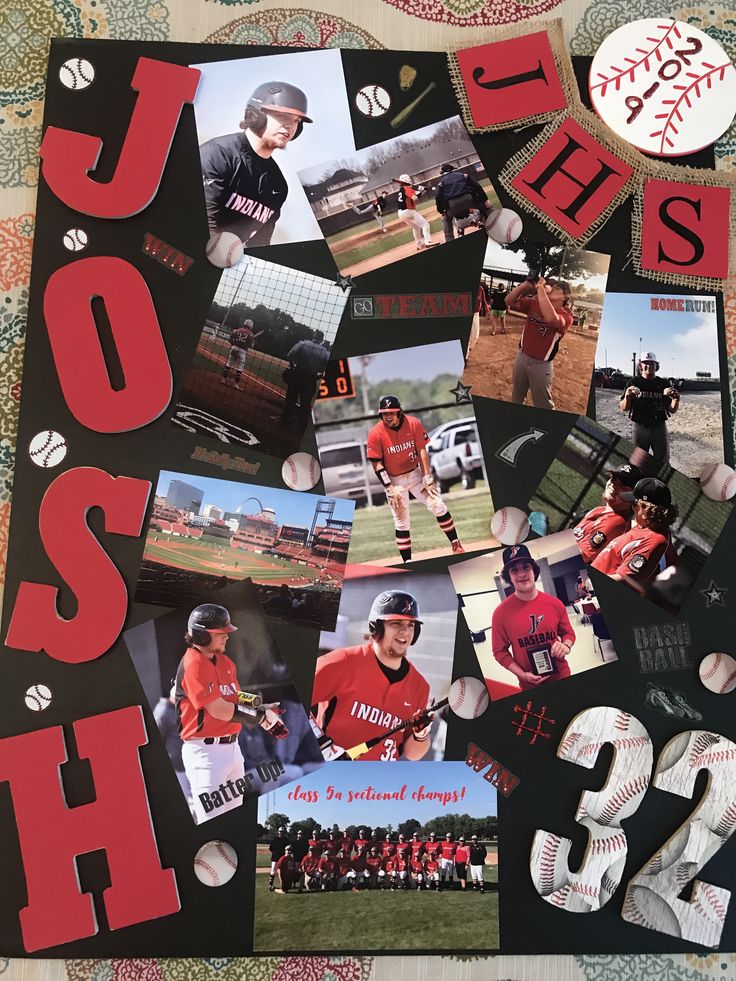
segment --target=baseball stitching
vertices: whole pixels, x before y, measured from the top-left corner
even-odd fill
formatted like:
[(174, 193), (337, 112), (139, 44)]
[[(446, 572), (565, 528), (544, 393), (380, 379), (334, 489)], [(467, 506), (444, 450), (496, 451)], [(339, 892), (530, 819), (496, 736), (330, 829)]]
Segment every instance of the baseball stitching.
[(717, 672), (721, 662), (722, 658), (721, 653), (716, 653), (714, 656), (714, 660), (711, 666), (702, 677), (701, 680), (705, 681), (711, 679)]
[(730, 67), (730, 62), (717, 67), (703, 61), (703, 66), (709, 69), (705, 74), (699, 76), (691, 72), (685, 72), (686, 77), (696, 79), (688, 86), (673, 85), (674, 90), (683, 91), (676, 101), (670, 100), (662, 100), (662, 105), (673, 105), (669, 113), (656, 114), (654, 118), (666, 120), (662, 129), (651, 133), (650, 137), (661, 136), (659, 150), (663, 151), (665, 143), (671, 147), (675, 145), (667, 136), (667, 132), (671, 129), (675, 136), (679, 134), (672, 120), (674, 116), (680, 122), (682, 122), (682, 115), (679, 108), (684, 99), (688, 109), (693, 108), (688, 96), (691, 91), (695, 91), (695, 96), (699, 99), (701, 94), (699, 86), (704, 83), (709, 90), (711, 89), (711, 77), (715, 72), (720, 72), (720, 82), (724, 79), (726, 70)]
[(696, 759), (710, 747), (721, 741), (720, 737), (708, 732), (703, 732), (694, 738), (689, 757), (689, 764), (692, 768), (696, 763)]
[(596, 838), (591, 841), (591, 853), (595, 855), (617, 851), (622, 849), (627, 850), (627, 839), (623, 830), (610, 837), (604, 838)]
[(709, 910), (703, 908), (700, 899), (701, 895), (705, 897), (712, 911), (720, 922), (725, 920), (727, 910), (723, 905), (714, 890), (711, 884), (700, 882), (700, 891), (694, 905), (707, 916), (709, 915)]
[(630, 781), (626, 784), (620, 787), (609, 801), (605, 805), (598, 819), (598, 823), (605, 825), (609, 825), (615, 818), (622, 808), (632, 799), (642, 793), (647, 789), (649, 782), (648, 776), (640, 776), (636, 780)]
[(713, 763), (721, 763), (733, 761), (736, 757), (736, 748), (729, 750), (719, 751), (703, 754), (695, 758), (691, 765), (692, 768), (701, 768)]
[(487, 693), (485, 687), (478, 695), (474, 708), (473, 718), (478, 718), (482, 713), (484, 709), (486, 704), (486, 699)]
[(565, 736), (558, 750), (557, 757), (562, 757), (569, 753), (582, 736), (582, 732), (571, 732)]
[(237, 869), (237, 861), (232, 858), (223, 842), (218, 842), (216, 846), (216, 850), (226, 863), (229, 866), (235, 870)]
[(713, 830), (719, 837), (724, 838), (730, 837), (734, 830), (734, 826), (736, 823), (736, 801), (732, 801), (721, 816), (717, 824)]
[(195, 860), (195, 867), (198, 867), (209, 873), (209, 874), (213, 881), (213, 885), (219, 885), (219, 875), (216, 869), (203, 858), (199, 858)]
[(628, 730), (631, 718), (631, 714), (626, 712), (619, 711), (614, 722), (614, 728), (620, 731), (624, 731)]
[(722, 684), (719, 691), (720, 694), (727, 693), (731, 685), (736, 679), (736, 671), (733, 671), (726, 679)]
[(290, 457), (286, 462), (288, 463), (290, 471), (291, 482), (293, 489), (299, 489), (299, 477), (297, 468), (293, 460)]
[(657, 42), (651, 52), (641, 48), (634, 49), (644, 56), (639, 61), (629, 58), (624, 59), (629, 63), (629, 67), (622, 69), (612, 64), (609, 69), (618, 74), (607, 78), (600, 71), (597, 75), (604, 80), (590, 87), (591, 91), (597, 88), (601, 89), (600, 95), (604, 98), (608, 85), (614, 84), (616, 92), (620, 89), (621, 83), (628, 75), (629, 81), (634, 81), (636, 69), (643, 64), (645, 71), (649, 71), (649, 61), (655, 55), (658, 62), (662, 60), (662, 55), (658, 48), (666, 41), (671, 49), (672, 43), (669, 39), (670, 33), (674, 32), (679, 39), (680, 34), (675, 21), (668, 25), (657, 25), (662, 29), (667, 29), (660, 41), (652, 37), (646, 37), (649, 42)]
[(545, 840), (541, 850), (539, 862), (540, 868), (540, 888), (543, 895), (552, 893), (554, 887), (555, 869), (558, 850), (561, 842), (561, 837), (546, 832)]
[(567, 884), (560, 888), (562, 889), (557, 890), (548, 897), (546, 897), (548, 902), (557, 907), (561, 908), (565, 906), (568, 897), (571, 891), (571, 884)]
[(317, 461), (314, 457), (310, 457), (309, 466), (311, 485), (314, 486), (317, 482), (319, 478), (319, 469)]
[(628, 892), (625, 899), (622, 910), (622, 916), (629, 922), (650, 929), (654, 929), (640, 910), (636, 907), (634, 897), (632, 892)]
[(696, 874), (698, 870), (698, 862), (684, 862), (678, 865), (675, 871), (675, 877), (678, 888), (680, 892), (685, 886)]

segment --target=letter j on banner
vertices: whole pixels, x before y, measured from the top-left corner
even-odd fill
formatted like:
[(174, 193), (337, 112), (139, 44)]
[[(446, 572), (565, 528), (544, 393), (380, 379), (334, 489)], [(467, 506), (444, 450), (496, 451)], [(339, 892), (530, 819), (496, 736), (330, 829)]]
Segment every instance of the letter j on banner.
[(564, 109), (568, 104), (547, 32), (541, 31), (520, 37), (458, 50), (456, 55), (474, 125), (478, 127), (498, 126), (518, 120)]

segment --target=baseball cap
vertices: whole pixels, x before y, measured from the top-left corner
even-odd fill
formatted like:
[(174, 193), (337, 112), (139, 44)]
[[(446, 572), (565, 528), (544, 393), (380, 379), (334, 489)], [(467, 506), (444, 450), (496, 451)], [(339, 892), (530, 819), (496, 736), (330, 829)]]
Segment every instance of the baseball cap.
[(411, 179), (409, 175), (405, 173), (401, 174), (399, 179), (400, 181), (404, 181), (408, 183), (411, 183)]
[(242, 326), (245, 327), (252, 329), (254, 326), (254, 321), (251, 319), (245, 319)]
[(478, 836), (474, 834), (471, 839), (472, 840), (477, 840), (478, 838)]
[(285, 830), (286, 830), (284, 826), (280, 826), (278, 829), (279, 832), (285, 832)]
[(520, 544), (505, 548), (502, 554), (502, 560), (504, 569), (513, 563), (523, 561), (533, 562), (532, 557), (526, 545)]
[(455, 169), (452, 164), (448, 163), (444, 163), (441, 167), (441, 173), (448, 173), (454, 171)]
[(632, 492), (626, 492), (619, 495), (625, 500), (644, 501), (664, 507), (669, 507), (672, 502), (669, 487), (661, 481), (655, 478), (643, 478), (637, 482)]
[(624, 463), (615, 469), (606, 471), (607, 477), (612, 477), (618, 479), (620, 483), (632, 488), (642, 479), (642, 471), (636, 466), (629, 463)]
[(639, 360), (642, 362), (646, 362), (649, 361), (658, 363), (658, 359), (659, 360), (654, 352), (649, 351), (642, 354)]

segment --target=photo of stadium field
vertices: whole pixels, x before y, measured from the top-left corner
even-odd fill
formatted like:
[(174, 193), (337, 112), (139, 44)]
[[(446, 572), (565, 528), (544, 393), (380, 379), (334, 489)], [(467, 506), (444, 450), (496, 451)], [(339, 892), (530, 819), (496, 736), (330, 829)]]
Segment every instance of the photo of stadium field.
[(283, 458), (299, 449), (311, 409), (348, 297), (333, 281), (252, 257), (245, 257), (237, 266), (224, 270), (197, 344), (196, 351), (170, 421), (177, 427)]
[(265, 612), (274, 617), (334, 629), (351, 532), (354, 504), (317, 495), (256, 486), (186, 474), (161, 471), (149, 523), (136, 593), (137, 601), (168, 606), (185, 606), (205, 589), (221, 589), (233, 582), (249, 578), (255, 583)]

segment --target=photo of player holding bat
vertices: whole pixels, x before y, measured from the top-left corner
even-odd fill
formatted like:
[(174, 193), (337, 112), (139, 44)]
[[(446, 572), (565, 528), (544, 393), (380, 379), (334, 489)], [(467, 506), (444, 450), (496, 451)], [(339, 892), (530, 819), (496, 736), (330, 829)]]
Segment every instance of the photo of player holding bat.
[(421, 760), (429, 750), (432, 715), (441, 705), (429, 707), (430, 685), (408, 658), (409, 648), (418, 642), (422, 629), (417, 600), (411, 593), (395, 589), (382, 591), (373, 600), (368, 619), (369, 641), (363, 645), (336, 649), (318, 658), (312, 692), (312, 714), (317, 725), (330, 741), (329, 745), (322, 739), (323, 756), (331, 760), (345, 758), (388, 761), (400, 759)]
[[(255, 346), (255, 342), (265, 331), (254, 332), (254, 320), (247, 318), (242, 325), (233, 329), (230, 334), (230, 351), (223, 372), (221, 383), (234, 387), (241, 390), (240, 380), (245, 366), (247, 352)], [(234, 370), (234, 381), (230, 380), (230, 370)]]

